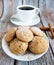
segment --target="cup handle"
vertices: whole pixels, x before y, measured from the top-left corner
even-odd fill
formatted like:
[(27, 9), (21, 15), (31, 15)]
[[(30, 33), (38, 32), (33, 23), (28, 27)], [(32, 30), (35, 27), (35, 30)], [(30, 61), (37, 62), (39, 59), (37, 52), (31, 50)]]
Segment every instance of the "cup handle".
[(37, 16), (40, 11), (39, 7), (38, 9), (37, 7), (36, 10), (35, 14), (36, 14)]

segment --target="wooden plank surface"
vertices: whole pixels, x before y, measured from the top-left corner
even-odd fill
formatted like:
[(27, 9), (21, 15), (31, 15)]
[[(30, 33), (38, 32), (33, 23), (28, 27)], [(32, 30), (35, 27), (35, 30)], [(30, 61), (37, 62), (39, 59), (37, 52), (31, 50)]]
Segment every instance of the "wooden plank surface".
[[(10, 4), (10, 1), (9, 0), (7, 0), (6, 1), (4, 0), (4, 6), (5, 8), (4, 8), (5, 10), (4, 11), (3, 17), (0, 19), (0, 65), (14, 65), (14, 60), (9, 57), (4, 53), (3, 49), (2, 49), (1, 44), (2, 44), (2, 36), (5, 35), (2, 32), (6, 32), (4, 30), (6, 30), (7, 28), (4, 28), (7, 27), (7, 22), (9, 18), (8, 17), (10, 16), (7, 16), (9, 11), (6, 10), (9, 10), (9, 4)], [(1, 6), (2, 9), (2, 6)], [(8, 18), (8, 19), (7, 18)], [(6, 19), (7, 19), (7, 20)]]
[[(12, 1), (10, 0), (3, 0), (4, 2), (4, 10), (2, 18), (0, 20), (1, 21), (3, 22), (7, 20), (5, 19), (8, 19), (13, 12), (12, 9), (13, 11), (13, 2), (12, 4), (13, 0)], [(2, 9), (2, 6), (1, 7)]]
[(0, 0), (0, 18), (2, 18), (4, 10), (4, 1), (2, 0)]
[(15, 13), (18, 11), (16, 10), (18, 5), (22, 5), (22, 0), (13, 0), (14, 2), (13, 1), (14, 6), (13, 4), (14, 11), (13, 9), (14, 13)]
[[(1, 19), (0, 17), (0, 65), (14, 65), (15, 63), (14, 59), (11, 58), (6, 55), (3, 50), (1, 46), (2, 42), (2, 38), (7, 30), (11, 27), (16, 26), (14, 25), (10, 22), (10, 16), (15, 13), (15, 11), (14, 7), (18, 7), (16, 6), (20, 4), (22, 4), (21, 0), (18, 1), (17, 4), (17, 5), (13, 5), (16, 3), (16, 0), (4, 0), (4, 13), (2, 17)], [(1, 7), (2, 9), (2, 6)]]
[[(4, 52), (1, 47), (1, 40), (7, 30), (11, 27), (15, 26), (17, 25), (12, 24), (10, 21), (10, 16), (14, 14), (15, 12), (16, 14), (16, 8), (18, 5), (22, 5), (26, 4), (33, 5), (40, 8), (41, 12), (41, 16), (40, 14), (41, 19), (40, 23), (34, 26), (40, 27), (41, 26), (47, 26), (47, 25), (49, 21), (53, 24), (54, 24), (53, 20), (54, 22), (54, 18), (51, 18), (54, 16), (54, 11), (52, 10), (54, 10), (53, 6), (54, 7), (53, 1), (54, 2), (53, 0), (4, 0), (4, 6), (5, 4), (4, 8), (5, 6), (4, 10), (5, 8), (3, 16), (0, 20), (0, 65), (54, 65), (54, 44), (53, 46), (54, 40), (53, 41), (50, 37), (50, 33), (48, 32), (46, 32), (46, 34), (48, 37), (50, 41), (50, 44), (48, 52), (42, 57), (40, 59), (28, 62), (26, 62), (14, 60), (7, 56)], [(49, 17), (46, 18), (43, 13), (44, 11), (45, 13), (46, 9), (51, 9), (49, 10), (53, 12), (52, 16), (52, 17), (48, 18)], [(51, 6), (51, 4), (52, 4), (52, 5)], [(6, 5), (7, 5), (7, 6), (6, 7)], [(7, 10), (8, 10), (8, 11), (7, 12)], [(54, 27), (54, 26), (53, 25), (53, 27)]]
[(31, 5), (38, 7), (38, 0), (23, 0), (23, 4), (24, 4), (28, 5), (26, 4)]
[[(54, 7), (54, 2), (53, 4), (54, 0), (49, 0), (45, 1), (47, 0), (42, 1), (44, 0), (40, 1), (40, 9), (42, 12), (41, 13), (41, 17), (43, 25), (43, 26), (48, 27), (48, 23), (51, 23), (52, 25), (53, 28), (54, 26), (54, 16), (53, 18), (54, 14), (54, 9), (53, 11)], [(52, 50), (53, 56), (54, 54), (54, 39), (51, 39), (51, 33), (50, 32), (46, 32), (49, 38), (50, 42), (50, 43)], [(49, 12), (52, 12), (51, 15), (52, 16), (45, 14)], [(48, 4), (48, 2), (49, 2), (49, 3)], [(41, 3), (42, 3), (42, 4), (41, 5)]]

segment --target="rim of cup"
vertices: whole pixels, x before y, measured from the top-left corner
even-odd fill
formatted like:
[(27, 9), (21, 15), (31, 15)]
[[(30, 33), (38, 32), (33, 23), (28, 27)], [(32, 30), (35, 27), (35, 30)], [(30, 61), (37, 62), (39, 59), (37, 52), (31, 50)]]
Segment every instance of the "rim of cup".
[[(25, 6), (28, 7), (33, 7), (34, 9), (32, 10), (36, 9), (36, 7), (32, 5), (19, 5), (18, 7), (17, 5), (17, 10), (22, 10), (18, 8), (23, 7)], [(30, 10), (25, 10), (28, 11), (32, 11)], [(24, 9), (23, 11), (25, 11)]]

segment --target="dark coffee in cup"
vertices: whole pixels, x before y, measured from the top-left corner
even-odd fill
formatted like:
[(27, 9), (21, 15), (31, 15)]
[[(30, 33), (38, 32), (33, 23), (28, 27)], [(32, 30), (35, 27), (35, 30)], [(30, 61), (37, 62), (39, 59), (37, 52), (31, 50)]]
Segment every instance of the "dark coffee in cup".
[(25, 10), (33, 10), (35, 8), (31, 7), (29, 7), (23, 6), (25, 7), (21, 7), (18, 9)]

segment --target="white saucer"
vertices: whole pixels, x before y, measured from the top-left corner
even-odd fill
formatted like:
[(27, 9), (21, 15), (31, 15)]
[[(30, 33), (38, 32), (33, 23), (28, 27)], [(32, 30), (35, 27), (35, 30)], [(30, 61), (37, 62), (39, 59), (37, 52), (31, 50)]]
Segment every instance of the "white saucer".
[[(24, 22), (16, 18), (18, 17), (16, 13), (15, 15), (11, 16), (10, 20), (13, 24), (17, 25), (26, 26), (30, 26), (38, 24), (40, 21), (40, 20), (39, 16), (35, 16), (32, 22), (28, 21), (27, 23), (26, 21)], [(14, 19), (14, 17), (15, 17), (15, 18)]]
[(24, 54), (18, 55), (16, 55), (12, 53), (11, 52), (8, 47), (7, 42), (5, 40), (5, 36), (3, 37), (2, 42), (2, 47), (5, 53), (12, 58), (17, 60), (24, 61), (29, 61), (37, 59), (44, 55), (48, 50), (49, 46), (49, 41), (46, 35), (44, 33), (44, 36), (47, 41), (48, 47), (45, 52), (44, 52), (41, 54), (36, 54), (36, 55), (32, 53), (28, 52)]

